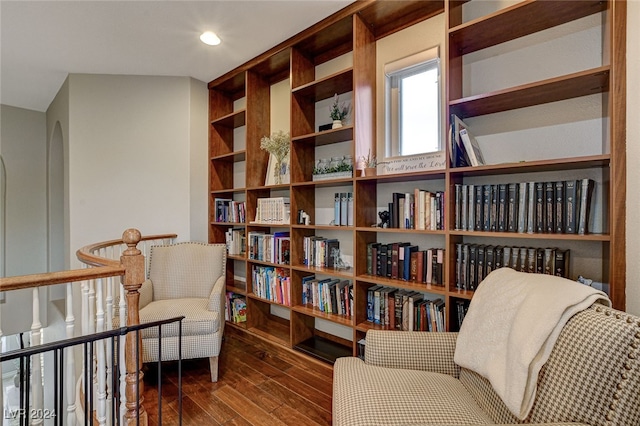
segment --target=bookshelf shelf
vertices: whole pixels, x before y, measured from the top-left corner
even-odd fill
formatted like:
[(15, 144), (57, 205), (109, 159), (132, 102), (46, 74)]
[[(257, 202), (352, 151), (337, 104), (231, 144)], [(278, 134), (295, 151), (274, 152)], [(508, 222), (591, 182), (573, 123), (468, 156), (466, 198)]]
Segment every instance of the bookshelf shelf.
[(501, 232), (466, 231), (453, 230), (448, 233), (453, 236), (473, 236), (495, 238), (531, 239), (534, 240), (575, 241), (594, 241), (607, 242), (611, 240), (610, 234), (588, 234), (584, 235), (555, 233), (533, 233)]
[(310, 99), (314, 102), (316, 102), (333, 97), (335, 93), (340, 94), (348, 92), (353, 89), (353, 76), (354, 74), (353, 67), (326, 77), (297, 87), (292, 90), (292, 95), (296, 97), (301, 97)]
[(240, 150), (238, 151), (232, 152), (227, 154), (223, 154), (213, 157), (212, 156), (212, 161), (218, 162), (220, 161), (237, 162), (246, 161), (246, 151), (244, 150)]
[(234, 128), (243, 127), (246, 123), (246, 110), (242, 109), (226, 115), (212, 121), (211, 124), (215, 126)]
[[(613, 306), (624, 311), (625, 302), (626, 132), (625, 45), (619, 38), (626, 30), (626, 5), (614, 0), (551, 1), (524, 0), (495, 11), (481, 1), (358, 1), (209, 83), (209, 221), (217, 197), (246, 203), (246, 223), (209, 223), (209, 242), (224, 242), (227, 229), (236, 228), (263, 233), (290, 232), (289, 266), (238, 256), (227, 257), (227, 289), (247, 297), (247, 323), (238, 326), (261, 337), (331, 363), (337, 356), (358, 355), (358, 342), (368, 330), (389, 328), (366, 321), (369, 292), (418, 293), (445, 306), (445, 330), (459, 330), (459, 314), (473, 297), (477, 282), (462, 286), (458, 258), (466, 249), (499, 250), (527, 248), (527, 257), (509, 258), (521, 266), (530, 260), (535, 248), (538, 267), (541, 252), (554, 249), (554, 261), (564, 267), (562, 256), (570, 252), (568, 269), (573, 280), (580, 274), (608, 284)], [(377, 176), (360, 176), (358, 158), (380, 152), (384, 130), (380, 64), (383, 39), (444, 12), (441, 55), (444, 86), (442, 145), (447, 164), (441, 169), (399, 174), (383, 174), (382, 165)], [(456, 229), (456, 192), (480, 185), (500, 189), (507, 182), (562, 182), (568, 186), (572, 180), (595, 183), (589, 230), (598, 231), (587, 235), (569, 234), (465, 231)], [(423, 274), (442, 273), (442, 286), (372, 275), (370, 255), (377, 242), (393, 252), (400, 241), (417, 245), (425, 263), (433, 255)], [(379, 214), (394, 200), (399, 218), (402, 194), (423, 197), (421, 191), (438, 193), (436, 207), (443, 230), (378, 228)], [(492, 164), (475, 167), (452, 167), (448, 130), (453, 113), (478, 130), (477, 138)], [(354, 300), (350, 319), (303, 304), (303, 285), (313, 276), (342, 289)], [(260, 139), (280, 127), (290, 131), (290, 183), (264, 186), (270, 154), (260, 148)], [(260, 266), (283, 268), (289, 275), (291, 307), (264, 299), (252, 293), (252, 268)], [(531, 67), (498, 90), (490, 88), (500, 76), (488, 77), (487, 69), (508, 73), (503, 61), (512, 60), (517, 73), (516, 58), (534, 59), (549, 47), (558, 58), (566, 51), (588, 57), (567, 64), (557, 59), (543, 73)], [(351, 269), (312, 267), (301, 264), (305, 256), (305, 236), (338, 240)], [(259, 198), (289, 197), (290, 221), (282, 224), (254, 223)], [(340, 155), (353, 159), (353, 176), (313, 182), (316, 161)], [(336, 93), (352, 102), (349, 124), (337, 129), (317, 130), (328, 121), (325, 106)], [(354, 226), (333, 226), (335, 193), (352, 193)], [(580, 19), (594, 15), (589, 21), (594, 34), (582, 38)], [(297, 224), (300, 209), (309, 215), (311, 225)], [(546, 117), (575, 103), (580, 108)], [(327, 324), (338, 329), (333, 335), (324, 331)], [(584, 105), (587, 117), (578, 117)], [(598, 38), (598, 46), (585, 45)], [(499, 119), (514, 120), (503, 126)]]
[(341, 178), (337, 179), (333, 179), (321, 181), (313, 181), (297, 182), (292, 184), (292, 188), (303, 188), (326, 187), (331, 187), (344, 185), (348, 185), (353, 183), (353, 178)]
[(603, 66), (598, 68), (579, 72), (564, 76), (544, 80), (493, 92), (471, 96), (460, 99), (450, 100), (449, 105), (450, 111), (462, 118), (472, 117), (500, 112), (590, 95), (609, 91), (609, 66)]
[(353, 139), (353, 125), (346, 125), (340, 128), (327, 130), (299, 136), (292, 138), (292, 143), (297, 144), (309, 144), (315, 146), (321, 146), (333, 144), (346, 141)]
[(335, 323), (340, 324), (347, 326), (352, 326), (352, 319), (341, 315), (333, 314), (326, 313), (319, 310), (310, 306), (300, 305), (292, 306), (292, 310), (305, 315), (324, 319)]
[(589, 156), (565, 158), (549, 160), (528, 161), (524, 162), (496, 164), (472, 167), (459, 167), (451, 169), (451, 175), (456, 176), (489, 176), (503, 174), (560, 171), (599, 168), (610, 167), (611, 156), (608, 154)]
[(595, 0), (581, 0), (577, 6), (561, 1), (548, 3), (538, 0), (527, 0), (483, 17), (461, 24), (454, 22), (452, 17), (458, 13), (458, 8), (462, 7), (461, 2), (453, 6), (450, 15), (450, 23), (449, 38), (451, 45), (449, 50), (451, 56), (461, 56), (557, 26), (602, 11), (606, 9), (606, 2)]
[(294, 270), (311, 274), (319, 274), (333, 276), (333, 277), (351, 279), (354, 277), (353, 268), (346, 270), (335, 269), (333, 268), (315, 267), (303, 265), (295, 265), (295, 264), (290, 267)]
[(442, 295), (446, 295), (446, 286), (441, 286), (414, 282), (394, 279), (386, 278), (378, 276), (365, 274), (356, 275), (356, 280), (364, 282), (391, 287), (434, 294)]

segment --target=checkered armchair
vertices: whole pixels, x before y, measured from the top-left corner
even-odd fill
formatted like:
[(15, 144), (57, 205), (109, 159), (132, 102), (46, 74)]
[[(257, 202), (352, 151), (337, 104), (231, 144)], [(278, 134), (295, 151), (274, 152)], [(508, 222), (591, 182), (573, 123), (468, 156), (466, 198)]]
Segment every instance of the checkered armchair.
[[(224, 328), (226, 253), (225, 244), (208, 244), (191, 242), (150, 247), (148, 278), (143, 284), (140, 290), (140, 323), (146, 323), (181, 316), (185, 317), (182, 323), (182, 359), (210, 358), (211, 382), (216, 382), (218, 377), (218, 357), (220, 352)], [(142, 340), (143, 362), (158, 362), (159, 346), (159, 332), (162, 338), (161, 361), (175, 360), (179, 359), (178, 346), (179, 327), (177, 322), (162, 326), (161, 332), (155, 327), (141, 331)]]
[(513, 416), (486, 379), (471, 371), (458, 366), (453, 362), (457, 333), (444, 333), (381, 331), (372, 330), (367, 333), (365, 360), (348, 357), (338, 359), (334, 366), (333, 425), (440, 425), (529, 424), (544, 425), (623, 426), (640, 425), (640, 318), (596, 304), (572, 317), (563, 329), (538, 379), (536, 398), (528, 417), (522, 421)]

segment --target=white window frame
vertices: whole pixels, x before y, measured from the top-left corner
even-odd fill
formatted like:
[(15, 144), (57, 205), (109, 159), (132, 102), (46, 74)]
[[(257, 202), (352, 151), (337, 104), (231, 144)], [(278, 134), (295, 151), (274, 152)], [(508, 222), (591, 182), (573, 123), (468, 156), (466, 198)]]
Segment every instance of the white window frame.
[(419, 154), (441, 151), (442, 147), (441, 129), (442, 99), (440, 59), (439, 54), (439, 45), (386, 64), (384, 68), (385, 80), (385, 157), (390, 158), (411, 156), (419, 153), (401, 154), (402, 138), (400, 128), (401, 112), (401, 96), (397, 82), (402, 79), (429, 70), (436, 69), (437, 75), (437, 149), (427, 150)]

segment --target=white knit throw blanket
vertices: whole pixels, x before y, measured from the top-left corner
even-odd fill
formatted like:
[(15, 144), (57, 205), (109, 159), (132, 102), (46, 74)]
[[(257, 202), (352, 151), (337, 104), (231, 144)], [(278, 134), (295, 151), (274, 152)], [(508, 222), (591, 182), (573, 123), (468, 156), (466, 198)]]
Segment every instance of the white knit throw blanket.
[(588, 286), (556, 276), (518, 272), (508, 268), (501, 268), (488, 275), (475, 292), (457, 339), (454, 361), (459, 365), (475, 372), (488, 379), (496, 392), (511, 412), (521, 420), (526, 418), (533, 405), (539, 372), (546, 361), (563, 327), (573, 315), (597, 302), (610, 306), (611, 302), (605, 293)]

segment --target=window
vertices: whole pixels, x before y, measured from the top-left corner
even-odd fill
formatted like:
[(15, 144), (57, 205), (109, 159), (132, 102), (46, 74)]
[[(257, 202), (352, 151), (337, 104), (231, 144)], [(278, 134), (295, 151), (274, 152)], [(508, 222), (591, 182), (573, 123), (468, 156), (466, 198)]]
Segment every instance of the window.
[(441, 147), (440, 140), (440, 66), (438, 46), (430, 49), (390, 63), (385, 66), (386, 157), (404, 156), (439, 151)]

